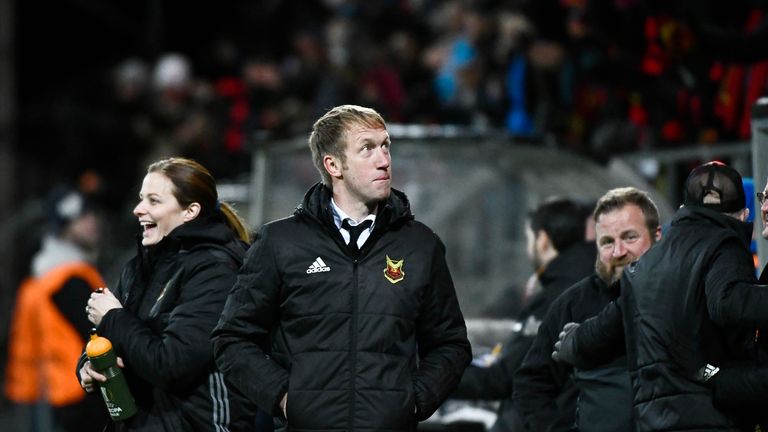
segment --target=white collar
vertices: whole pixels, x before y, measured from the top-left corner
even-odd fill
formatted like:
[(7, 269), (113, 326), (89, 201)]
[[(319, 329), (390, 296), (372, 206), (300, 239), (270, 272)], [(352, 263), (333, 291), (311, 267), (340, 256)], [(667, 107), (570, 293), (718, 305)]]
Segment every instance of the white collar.
[(359, 222), (352, 218), (343, 211), (337, 204), (333, 198), (331, 198), (331, 205), (333, 216), (334, 223), (337, 229), (341, 229), (342, 222), (348, 219), (351, 226), (355, 226), (362, 222), (366, 220), (371, 220), (372, 223), (368, 231), (372, 230), (375, 224), (376, 216), (375, 214), (370, 214), (360, 221)]

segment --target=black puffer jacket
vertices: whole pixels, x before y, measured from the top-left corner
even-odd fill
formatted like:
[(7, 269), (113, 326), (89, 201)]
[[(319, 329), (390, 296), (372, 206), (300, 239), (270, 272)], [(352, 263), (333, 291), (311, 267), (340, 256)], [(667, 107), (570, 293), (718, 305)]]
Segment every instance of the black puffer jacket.
[[(731, 362), (719, 366), (721, 370), (710, 381), (714, 391), (715, 402), (729, 411), (735, 413), (741, 427), (744, 431), (768, 430), (768, 372), (768, 341), (766, 337), (768, 333), (768, 328), (744, 328), (739, 331), (732, 331), (731, 356)], [(768, 284), (768, 265), (763, 270), (758, 281), (762, 284)]]
[(632, 415), (632, 393), (624, 355), (612, 363), (587, 371), (574, 370), (570, 365), (557, 362), (551, 358), (552, 349), (563, 326), (569, 322), (581, 322), (599, 313), (604, 306), (619, 296), (618, 284), (609, 286), (594, 272), (568, 289), (553, 302), (542, 323), (535, 340), (514, 377), (515, 389), (513, 399), (524, 417), (528, 431), (573, 431), (574, 420), (580, 431), (604, 430), (630, 432), (634, 430)]
[[(363, 245), (359, 259), (352, 258), (332, 220), (329, 190), (318, 184), (309, 191), (292, 217), (267, 224), (259, 232), (213, 336), (217, 363), (228, 379), (264, 409), (279, 417), (279, 400), (287, 390), (287, 429), (292, 430), (369, 430), (414, 431), (417, 422), (430, 416), (453, 389), (472, 356), (464, 322), (444, 256), (444, 247), (436, 235), (424, 225), (413, 220), (405, 195), (396, 190), (380, 208), (371, 237)], [(271, 340), (272, 357), (265, 355), (258, 343)], [(387, 268), (401, 264), (402, 278)]]
[(216, 369), (209, 337), (218, 320), (227, 295), (235, 281), (246, 247), (218, 217), (198, 218), (179, 226), (159, 243), (148, 248), (139, 245), (139, 255), (125, 267), (114, 293), (123, 305), (122, 309), (110, 310), (102, 320), (96, 331), (111, 341), (118, 355), (124, 359), (126, 377), (139, 409), (138, 414), (126, 422), (130, 431), (222, 431), (253, 430), (256, 407), (224, 385), (223, 377)]
[[(501, 357), (488, 368), (470, 365), (465, 371), (461, 381), (453, 396), (457, 398), (501, 400), (496, 421), (491, 431), (519, 430), (523, 428), (519, 410), (511, 400), (513, 389), (513, 375), (521, 365), (535, 338), (544, 317), (552, 302), (562, 294), (567, 288), (593, 272), (596, 255), (596, 248), (593, 242), (577, 242), (558, 254), (546, 267), (539, 277), (542, 288), (516, 318), (520, 324), (520, 328), (512, 333), (504, 345)], [(575, 400), (575, 391), (570, 391), (569, 395), (560, 400), (568, 404), (560, 412), (568, 424), (572, 423)]]
[(579, 328), (575, 339), (579, 366), (586, 367), (600, 357), (600, 352), (615, 351), (616, 344), (626, 337), (628, 365), (633, 382), (635, 415), (638, 431), (679, 431), (708, 430), (727, 431), (736, 430), (733, 419), (714, 405), (711, 388), (693, 379), (697, 371), (706, 364), (722, 364), (730, 357), (729, 340), (734, 337), (724, 328), (768, 323), (768, 287), (757, 285), (748, 246), (751, 233), (751, 225), (708, 209), (683, 207), (676, 213), (671, 226), (660, 243), (651, 248), (636, 264), (627, 268), (623, 275), (621, 301), (611, 303), (596, 317), (587, 321)]

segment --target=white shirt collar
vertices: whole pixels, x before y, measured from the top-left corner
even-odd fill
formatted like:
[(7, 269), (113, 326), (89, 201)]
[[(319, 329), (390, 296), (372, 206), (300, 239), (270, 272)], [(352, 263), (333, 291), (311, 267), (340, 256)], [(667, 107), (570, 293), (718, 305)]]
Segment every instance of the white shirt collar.
[(375, 223), (376, 215), (374, 214), (370, 214), (360, 221), (361, 222), (356, 221), (348, 215), (338, 206), (333, 198), (331, 198), (331, 204), (333, 216), (334, 224), (336, 225), (337, 229), (341, 229), (342, 222), (348, 219), (351, 226), (355, 226), (365, 220), (371, 220), (372, 224), (368, 231), (372, 230)]
[(361, 245), (366, 241), (373, 229), (375, 224), (376, 216), (375, 214), (370, 214), (359, 222), (350, 217), (338, 206), (333, 198), (331, 198), (331, 206), (334, 224), (340, 232), (346, 243), (349, 242), (349, 234), (346, 229), (341, 229), (342, 222), (348, 219), (351, 226), (355, 226), (366, 220), (371, 220), (371, 226), (367, 229), (363, 231), (358, 239), (358, 244)]

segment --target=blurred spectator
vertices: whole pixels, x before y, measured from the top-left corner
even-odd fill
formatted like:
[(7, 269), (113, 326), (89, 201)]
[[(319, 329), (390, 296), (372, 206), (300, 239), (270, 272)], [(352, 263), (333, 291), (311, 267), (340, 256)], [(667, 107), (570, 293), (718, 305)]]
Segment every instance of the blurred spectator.
[(205, 104), (212, 97), (206, 92), (205, 83), (196, 82), (192, 75), (192, 67), (187, 57), (177, 53), (165, 53), (157, 60), (152, 71), (150, 106), (154, 130), (151, 153), (146, 156), (146, 160), (154, 160), (173, 155), (186, 154), (206, 145), (208, 139), (212, 139), (212, 125), (204, 110)]
[(110, 168), (106, 170), (100, 166), (94, 166), (101, 177), (105, 176), (101, 194), (105, 199), (110, 199), (109, 208), (112, 213), (118, 213), (126, 199), (136, 195), (133, 186), (141, 174), (144, 160), (152, 145), (153, 132), (149, 110), (150, 84), (149, 65), (140, 58), (129, 57), (119, 63), (111, 73), (111, 96), (105, 103), (104, 116), (109, 119), (104, 125), (104, 131), (100, 134), (105, 142), (101, 151), (105, 167), (110, 157), (122, 162), (118, 164), (109, 164)]
[(518, 410), (511, 400), (513, 385), (512, 376), (520, 366), (536, 336), (540, 325), (551, 303), (567, 288), (590, 274), (594, 268), (596, 249), (593, 244), (585, 241), (585, 227), (586, 213), (583, 205), (569, 199), (552, 197), (530, 212), (526, 225), (527, 253), (532, 262), (540, 287), (527, 302), (525, 307), (516, 318), (519, 324), (501, 349), (499, 356), (491, 365), (476, 361), (465, 370), (460, 383), (452, 396), (464, 399), (501, 400), (496, 422), (491, 431), (522, 431), (524, 427)]
[[(330, 107), (345, 103), (372, 105), (396, 123), (463, 124), (482, 130), (494, 130), (578, 152), (600, 160), (607, 154), (698, 143), (707, 144), (749, 137), (749, 108), (768, 86), (768, 54), (762, 43), (768, 36), (765, 4), (748, 0), (731, 2), (620, 0), (601, 2), (586, 0), (479, 0), (362, 2), (339, 0), (308, 0), (300, 5), (287, 2), (234, 2), (208, 14), (205, 27), (193, 27), (200, 35), (215, 34), (203, 43), (188, 33), (167, 37), (171, 51), (159, 43), (143, 58), (125, 55), (114, 61), (114, 97), (104, 97), (89, 75), (54, 88), (55, 96), (29, 105), (24, 116), (23, 139), (40, 142), (56, 141), (60, 148), (50, 148), (60, 165), (37, 161), (52, 171), (97, 169), (117, 154), (127, 167), (101, 172), (109, 188), (127, 192), (144, 163), (171, 154), (197, 158), (221, 177), (234, 177), (250, 169), (248, 158), (251, 148), (273, 138), (294, 136)], [(190, 7), (188, 12), (203, 14), (203, 9)], [(181, 25), (169, 18), (169, 28)]]
[[(19, 289), (10, 332), (9, 357), (6, 373), (5, 394), (9, 400), (27, 409), (36, 404), (52, 407), (52, 427), (58, 431), (95, 431), (108, 418), (106, 408), (98, 396), (87, 396), (71, 376), (91, 326), (84, 316), (82, 307), (94, 289), (106, 285), (93, 263), (100, 240), (100, 219), (92, 205), (83, 194), (68, 186), (57, 186), (50, 192), (46, 206), (50, 232), (44, 239), (40, 251), (34, 256), (31, 276), (23, 282)], [(29, 421), (32, 426), (44, 429), (46, 416), (30, 411)]]

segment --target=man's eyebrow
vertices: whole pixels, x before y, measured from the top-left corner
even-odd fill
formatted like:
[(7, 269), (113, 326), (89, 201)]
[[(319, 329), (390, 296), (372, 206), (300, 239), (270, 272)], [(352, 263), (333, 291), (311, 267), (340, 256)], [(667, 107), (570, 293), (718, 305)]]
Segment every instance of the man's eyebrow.
[[(368, 144), (379, 144), (379, 142), (371, 138), (363, 138), (360, 143), (361, 145)], [(387, 138), (380, 142), (383, 143), (390, 143), (391, 145), (391, 140), (388, 138)]]

